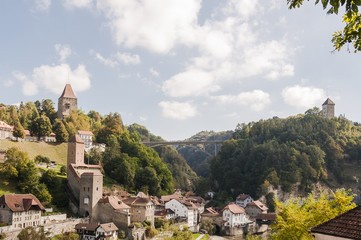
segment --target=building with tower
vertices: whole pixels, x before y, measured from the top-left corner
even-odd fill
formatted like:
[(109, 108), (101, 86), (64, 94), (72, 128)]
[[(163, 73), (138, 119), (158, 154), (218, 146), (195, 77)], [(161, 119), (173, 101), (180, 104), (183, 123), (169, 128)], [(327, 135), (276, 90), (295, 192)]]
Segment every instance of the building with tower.
[(59, 97), (58, 102), (58, 110), (57, 115), (58, 119), (62, 119), (70, 115), (72, 111), (77, 111), (77, 98), (74, 93), (70, 84), (66, 84), (61, 96)]
[(92, 217), (93, 211), (95, 206), (102, 197), (103, 187), (103, 176), (101, 172), (101, 165), (90, 165), (84, 163), (84, 142), (77, 134), (69, 139), (68, 144), (67, 172), (68, 188), (68, 193), (70, 201), (70, 205), (74, 213), (77, 213), (82, 216), (88, 216)]
[(327, 98), (327, 99), (322, 105), (322, 116), (325, 118), (331, 118), (335, 116), (334, 110), (335, 106), (335, 103), (331, 100), (329, 99), (331, 98)]

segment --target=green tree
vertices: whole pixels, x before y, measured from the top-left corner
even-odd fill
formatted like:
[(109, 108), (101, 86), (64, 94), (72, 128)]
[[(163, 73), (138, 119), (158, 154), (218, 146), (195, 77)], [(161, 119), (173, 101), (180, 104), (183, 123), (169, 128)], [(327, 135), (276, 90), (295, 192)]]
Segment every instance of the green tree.
[(34, 135), (38, 137), (38, 140), (40, 140), (40, 137), (45, 136), (50, 136), (52, 127), (50, 121), (48, 117), (44, 115), (42, 115), (34, 120), (31, 126), (30, 130), (32, 135)]
[(17, 236), (19, 240), (45, 240), (49, 239), (46, 235), (42, 226), (37, 233), (34, 227), (30, 226), (23, 229)]
[(216, 226), (213, 223), (212, 219), (210, 218), (204, 217), (206, 218), (202, 218), (201, 223), (201, 229), (202, 229), (206, 230), (208, 234), (212, 235), (215, 234), (216, 230)]
[(276, 207), (277, 216), (276, 221), (270, 226), (274, 232), (271, 239), (283, 240), (284, 239), (290, 240), (294, 239), (295, 240), (314, 239), (308, 231), (315, 226), (331, 219), (357, 206), (352, 201), (354, 196), (350, 194), (350, 190), (339, 189), (335, 192), (331, 191), (312, 192), (306, 199), (295, 198), (291, 197), (287, 202), (283, 203), (276, 201), (277, 209)]
[(20, 122), (18, 121), (17, 121), (14, 126), (14, 129), (13, 136), (17, 138), (25, 138), (25, 134), (24, 129)]
[(65, 233), (59, 234), (52, 238), (52, 240), (77, 240), (79, 239), (79, 235), (76, 233), (70, 232)]
[[(315, 0), (315, 4), (321, 3), (323, 8), (324, 9), (328, 8), (327, 13), (330, 14), (338, 14), (341, 7), (344, 7), (345, 13), (343, 17), (343, 21), (346, 25), (342, 31), (338, 31), (333, 34), (332, 41), (336, 50), (339, 50), (346, 44), (352, 43), (356, 51), (354, 52), (361, 51), (361, 16), (359, 12), (359, 6), (361, 6), (361, 0), (321, 0)], [(299, 7), (303, 4), (304, 0), (287, 0), (290, 9), (294, 8)]]
[(53, 129), (56, 136), (56, 141), (59, 142), (66, 142), (68, 140), (69, 136), (69, 135), (62, 121), (60, 120), (56, 120)]
[(66, 168), (63, 164), (60, 169), (60, 175), (66, 175)]
[(53, 107), (54, 103), (51, 99), (43, 99), (41, 103), (41, 115), (44, 114), (47, 116), (52, 124), (54, 123), (57, 117), (57, 112), (55, 110), (54, 105)]

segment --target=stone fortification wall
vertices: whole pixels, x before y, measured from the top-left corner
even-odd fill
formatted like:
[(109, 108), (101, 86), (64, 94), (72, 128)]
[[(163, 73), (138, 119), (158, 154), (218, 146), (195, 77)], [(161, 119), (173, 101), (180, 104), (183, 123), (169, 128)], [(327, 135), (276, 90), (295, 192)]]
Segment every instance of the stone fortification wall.
[[(48, 237), (53, 237), (56, 235), (66, 232), (75, 232), (75, 225), (79, 223), (87, 223), (89, 219), (85, 218), (81, 218), (83, 219), (66, 219), (65, 221), (57, 222), (51, 222), (47, 224), (44, 225), (44, 229), (47, 234)], [(12, 226), (7, 226), (5, 227), (0, 227), (0, 234), (5, 232), (6, 236), (5, 240), (10, 240), (17, 239), (17, 235), (21, 232), (22, 229), (19, 229)], [(41, 227), (36, 227), (37, 232), (40, 228)]]
[(130, 224), (130, 216), (128, 212), (118, 212), (114, 211), (113, 207), (108, 203), (98, 203), (94, 209), (92, 219), (93, 222), (106, 223), (110, 222), (114, 222), (114, 223), (118, 228), (127, 232), (128, 228)]

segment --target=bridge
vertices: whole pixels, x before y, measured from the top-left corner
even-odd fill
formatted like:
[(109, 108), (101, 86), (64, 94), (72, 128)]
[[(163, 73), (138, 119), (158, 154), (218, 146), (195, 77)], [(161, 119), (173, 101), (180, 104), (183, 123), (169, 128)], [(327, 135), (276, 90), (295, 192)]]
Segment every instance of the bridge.
[(222, 144), (226, 141), (224, 140), (221, 140), (217, 141), (163, 141), (145, 142), (140, 142), (146, 146), (150, 147), (154, 147), (168, 145), (195, 145), (202, 144), (200, 145), (209, 144)]
[[(209, 144), (214, 144), (215, 147), (214, 152), (214, 156), (213, 156), (206, 151), (204, 150), (200, 150), (211, 157), (212, 157), (216, 156), (217, 150), (217, 144), (222, 144), (227, 140), (220, 140), (216, 141), (163, 141), (145, 142), (140, 142), (146, 146), (151, 147), (155, 147), (169, 145), (197, 145), (202, 144), (200, 145)], [(196, 148), (195, 146), (194, 148)]]

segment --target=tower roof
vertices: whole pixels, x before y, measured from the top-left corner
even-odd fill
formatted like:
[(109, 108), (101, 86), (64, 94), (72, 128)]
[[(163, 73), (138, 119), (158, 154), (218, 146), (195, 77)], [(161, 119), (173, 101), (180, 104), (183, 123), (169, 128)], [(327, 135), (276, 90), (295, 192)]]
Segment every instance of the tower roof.
[(75, 98), (76, 100), (76, 97), (74, 93), (70, 84), (66, 84), (66, 85), (61, 96), (59, 97), (62, 98)]
[(330, 98), (326, 98), (328, 99), (322, 104), (322, 106), (325, 105), (335, 105), (335, 104)]
[(71, 142), (84, 143), (82, 139), (76, 134), (77, 135), (75, 135), (68, 139), (68, 142)]

